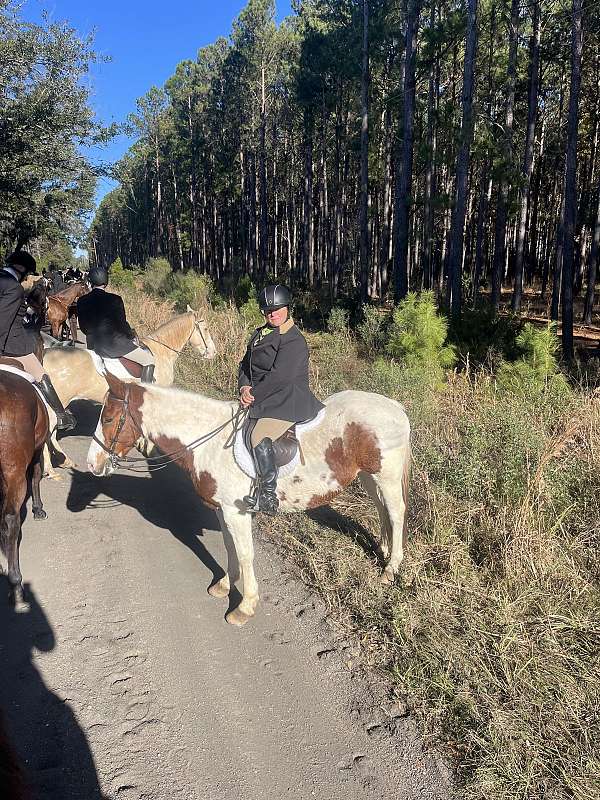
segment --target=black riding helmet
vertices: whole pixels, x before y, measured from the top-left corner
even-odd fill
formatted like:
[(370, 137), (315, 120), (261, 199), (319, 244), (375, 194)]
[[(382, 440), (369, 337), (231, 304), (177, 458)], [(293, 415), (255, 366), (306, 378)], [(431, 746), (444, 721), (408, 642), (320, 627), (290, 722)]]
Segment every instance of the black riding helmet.
[(289, 289), (285, 285), (278, 284), (276, 285), (267, 285), (260, 293), (258, 299), (260, 310), (264, 312), (274, 311), (287, 306), (291, 305), (291, 294)]
[(35, 274), (37, 265), (34, 257), (26, 251), (19, 250), (10, 254), (6, 260), (7, 265), (17, 269), (24, 274), (31, 273)]
[(88, 279), (92, 286), (104, 286), (108, 284), (108, 271), (101, 267), (94, 267), (89, 270)]

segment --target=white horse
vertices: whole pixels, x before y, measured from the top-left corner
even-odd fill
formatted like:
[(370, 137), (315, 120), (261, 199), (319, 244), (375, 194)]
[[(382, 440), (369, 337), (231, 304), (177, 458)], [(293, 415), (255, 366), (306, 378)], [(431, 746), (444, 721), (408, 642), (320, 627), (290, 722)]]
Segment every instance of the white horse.
[[(178, 389), (125, 383), (106, 373), (109, 389), (88, 455), (88, 468), (96, 475), (109, 475), (115, 468), (117, 460), (128, 453), (141, 436), (148, 438), (189, 473), (196, 491), (205, 503), (216, 510), (224, 533), (229, 532), (234, 542), (243, 586), (241, 604), (227, 615), (227, 622), (243, 626), (254, 614), (259, 598), (253, 563), (252, 518), (241, 501), (249, 491), (251, 481), (235, 463), (231, 441), (238, 405)], [(279, 480), (278, 493), (281, 511), (300, 511), (325, 505), (359, 475), (378, 510), (381, 524), (383, 554), (387, 561), (382, 580), (392, 582), (402, 559), (410, 461), (410, 425), (402, 404), (380, 395), (357, 391), (344, 391), (328, 397), (323, 422), (302, 437), (303, 461), (292, 474)], [(229, 563), (227, 574), (209, 590), (213, 596), (226, 597), (230, 590), (230, 576), (237, 577)]]
[[(188, 306), (188, 311), (173, 318), (145, 337), (141, 337), (141, 341), (148, 346), (155, 356), (155, 380), (158, 385), (167, 386), (173, 383), (175, 362), (188, 342), (203, 359), (213, 359), (217, 351), (205, 321), (201, 318)], [(74, 400), (79, 399), (102, 403), (108, 389), (106, 379), (97, 370), (90, 352), (83, 349), (58, 346), (44, 350), (44, 366), (65, 408)], [(72, 461), (60, 448), (53, 433), (51, 440), (52, 447), (64, 456), (63, 467), (67, 468), (75, 466)], [(58, 477), (52, 469), (47, 447), (44, 460), (51, 477)]]

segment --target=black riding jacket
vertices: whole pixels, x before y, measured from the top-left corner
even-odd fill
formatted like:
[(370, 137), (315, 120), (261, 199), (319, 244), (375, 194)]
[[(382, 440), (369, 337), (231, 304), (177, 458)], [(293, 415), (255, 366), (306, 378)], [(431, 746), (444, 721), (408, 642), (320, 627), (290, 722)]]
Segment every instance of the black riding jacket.
[(279, 328), (270, 329), (267, 325), (258, 329), (253, 335), (248, 345), (246, 353), (240, 365), (238, 384), (240, 391), (243, 386), (251, 386), (255, 401), (249, 408), (249, 416), (256, 419), (266, 417), (288, 421), (295, 423), (311, 419), (324, 407), (312, 393), (309, 387), (309, 353), (306, 340), (290, 318)]
[(92, 349), (102, 357), (117, 358), (125, 355), (137, 347), (135, 340), (135, 333), (128, 323), (122, 298), (116, 294), (110, 293), (95, 287), (91, 292), (79, 298), (77, 302), (77, 312), (79, 327), (86, 336), (88, 349)]
[(35, 352), (36, 346), (36, 340), (35, 333), (22, 326), (27, 312), (26, 294), (19, 280), (3, 268), (0, 272), (0, 354), (8, 356), (24, 356)]

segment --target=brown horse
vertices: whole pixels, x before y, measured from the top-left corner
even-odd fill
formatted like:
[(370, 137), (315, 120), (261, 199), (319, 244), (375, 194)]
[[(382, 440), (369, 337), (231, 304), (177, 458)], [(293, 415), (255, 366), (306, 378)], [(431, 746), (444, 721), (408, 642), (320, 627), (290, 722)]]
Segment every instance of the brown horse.
[(89, 292), (89, 288), (86, 283), (77, 282), (67, 286), (66, 288), (57, 293), (48, 296), (48, 300), (47, 319), (50, 325), (53, 338), (58, 339), (63, 325), (68, 319), (73, 344), (77, 338), (77, 325), (76, 302), (78, 298)]
[(46, 519), (40, 494), (40, 482), (42, 475), (42, 453), (49, 431), (49, 420), (45, 405), (31, 383), (25, 378), (0, 369), (0, 493), (1, 499), (0, 522), (0, 547), (8, 561), (8, 578), (11, 589), (10, 596), (16, 607), (23, 607), (23, 591), (19, 560), (19, 547), (21, 535), (21, 512), (27, 495), (28, 477), (31, 476), (33, 519)]

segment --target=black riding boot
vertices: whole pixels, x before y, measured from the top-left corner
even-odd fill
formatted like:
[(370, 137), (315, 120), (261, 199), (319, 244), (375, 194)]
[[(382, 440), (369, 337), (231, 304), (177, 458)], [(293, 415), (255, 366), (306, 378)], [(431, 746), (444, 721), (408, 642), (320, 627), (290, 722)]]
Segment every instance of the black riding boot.
[(154, 383), (154, 374), (155, 364), (150, 364), (148, 365), (144, 365), (141, 372), (140, 381), (142, 383)]
[(271, 515), (275, 515), (278, 509), (279, 503), (276, 491), (277, 485), (278, 469), (275, 463), (275, 458), (272, 439), (266, 437), (254, 449), (254, 458), (257, 474), (256, 490), (254, 495), (244, 497), (244, 503), (254, 512), (259, 511)]
[(77, 423), (75, 416), (64, 408), (48, 375), (44, 374), (41, 380), (35, 384), (39, 387), (44, 398), (48, 404), (56, 414), (57, 418), (57, 430), (68, 431), (74, 429)]

